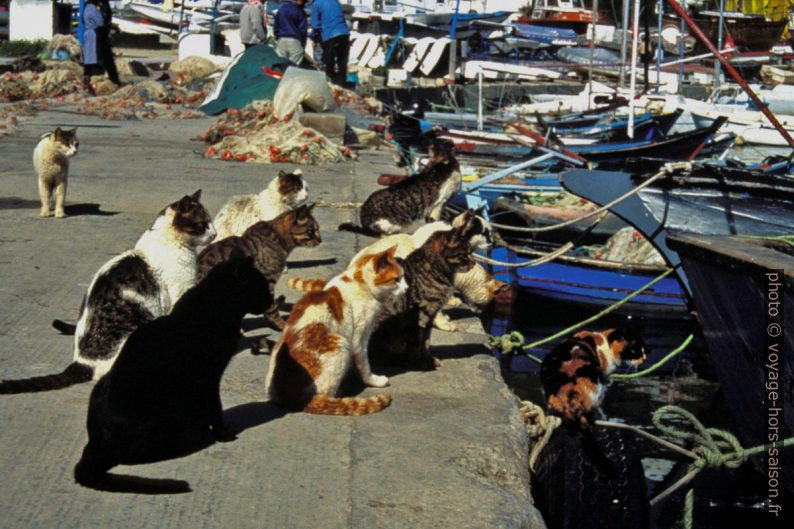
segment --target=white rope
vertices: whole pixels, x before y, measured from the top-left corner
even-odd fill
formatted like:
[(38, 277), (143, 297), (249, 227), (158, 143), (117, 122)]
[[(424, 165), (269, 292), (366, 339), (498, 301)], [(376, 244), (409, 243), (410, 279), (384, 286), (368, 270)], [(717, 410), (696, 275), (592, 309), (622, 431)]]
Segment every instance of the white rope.
[(574, 246), (572, 242), (568, 242), (559, 248), (536, 259), (517, 263), (511, 263), (497, 260), (476, 254), (472, 254), (472, 257), (476, 260), (490, 265), (499, 266), (510, 268), (516, 268), (537, 266), (543, 264), (552, 260), (572, 249)]
[(558, 229), (569, 226), (601, 214), (622, 201), (637, 193), (657, 180), (675, 171), (682, 170), (691, 170), (692, 166), (692, 162), (675, 162), (671, 163), (666, 163), (661, 170), (636, 187), (606, 204), (580, 217), (550, 226), (536, 227), (521, 227), (508, 225), (504, 225), (491, 222), (491, 226), (495, 228), (525, 233), (532, 233), (552, 231)]
[(536, 461), (555, 429), (562, 423), (559, 417), (551, 415), (546, 415), (541, 407), (529, 401), (521, 401), (519, 411), (524, 421), (526, 430), (531, 442), (531, 447), (529, 457), (529, 468), (530, 472), (534, 472), (534, 466)]

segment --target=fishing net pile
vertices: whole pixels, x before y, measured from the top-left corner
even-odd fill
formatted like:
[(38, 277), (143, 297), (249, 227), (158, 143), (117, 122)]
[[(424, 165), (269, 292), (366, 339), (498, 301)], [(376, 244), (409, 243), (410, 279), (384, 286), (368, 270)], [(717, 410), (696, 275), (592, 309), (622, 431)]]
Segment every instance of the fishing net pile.
[(344, 161), (355, 156), (348, 147), (338, 145), (312, 128), (304, 127), (298, 121), (288, 117), (283, 120), (275, 119), (273, 105), (270, 100), (258, 100), (241, 109), (229, 109), (199, 137), (211, 145), (205, 151), (204, 156), (233, 161), (250, 161), (262, 163), (281, 163), (314, 164)]
[(54, 34), (48, 44), (46, 49), (47, 55), (54, 59), (76, 61), (80, 61), (82, 56), (82, 49), (78, 39), (71, 35), (61, 34)]
[(7, 72), (0, 76), (0, 100), (11, 101), (16, 101), (50, 97), (59, 97), (83, 92), (82, 76), (67, 68), (52, 70), (45, 70), (41, 72), (27, 71), (17, 73)]
[(656, 249), (644, 236), (630, 225), (619, 230), (607, 240), (603, 246), (597, 248), (591, 247), (592, 258), (608, 261), (614, 261), (633, 264), (658, 265), (664, 265), (665, 261)]
[(0, 108), (0, 137), (13, 133), (19, 125), (20, 121), (27, 117), (34, 116), (35, 112), (27, 102), (17, 102), (16, 103), (5, 105)]
[[(191, 109), (199, 106), (213, 86), (214, 81), (195, 82), (188, 87), (182, 87), (167, 81), (145, 80), (134, 84), (124, 86), (104, 95), (92, 98), (86, 98), (78, 108), (78, 112), (96, 115), (107, 120), (150, 119), (162, 118), (173, 119), (203, 117), (203, 114)], [(98, 94), (105, 93), (104, 78), (97, 83), (95, 89)]]

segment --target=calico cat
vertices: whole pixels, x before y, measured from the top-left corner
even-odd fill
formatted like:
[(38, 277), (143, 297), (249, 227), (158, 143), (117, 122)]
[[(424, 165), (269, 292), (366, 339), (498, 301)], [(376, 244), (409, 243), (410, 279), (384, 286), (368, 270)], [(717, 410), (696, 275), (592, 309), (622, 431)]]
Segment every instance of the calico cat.
[(408, 288), (406, 296), (391, 300), (386, 304), (370, 340), (368, 349), (371, 361), (375, 363), (396, 363), (402, 365), (411, 364), (423, 369), (433, 369), (440, 364), (429, 352), (429, 343), (432, 324), (438, 312), (448, 299), (453, 289), (453, 280), (455, 272), (465, 272), (474, 265), (466, 232), (468, 224), (449, 231), (436, 232), (419, 248), (401, 260)]
[(619, 366), (638, 366), (646, 360), (645, 348), (642, 340), (636, 333), (622, 329), (609, 329), (601, 332), (581, 331), (563, 341), (544, 357), (541, 367), (540, 378), (549, 409), (552, 413), (561, 417), (564, 422), (577, 429), (586, 430), (599, 412), (609, 380), (609, 375)]
[(360, 415), (377, 412), (389, 405), (392, 399), (386, 394), (365, 398), (337, 396), (342, 381), (353, 363), (365, 385), (384, 388), (389, 382), (387, 377), (372, 374), (367, 355), (367, 345), (372, 328), (385, 303), (404, 294), (406, 287), (403, 271), (394, 256), (395, 247), (383, 252), (362, 257), (341, 274), (330, 280), (323, 290), (307, 293), (293, 308), (280, 340), (274, 347), (266, 379), (266, 387), (271, 400), (293, 410), (301, 410), (309, 413), (339, 415)]
[(308, 199), (308, 187), (303, 178), (301, 170), (294, 170), (291, 174), (280, 170), (277, 177), (273, 179), (263, 191), (257, 194), (234, 196), (222, 207), (215, 218), (215, 225), (218, 232), (216, 241), (233, 235), (242, 236), (246, 229), (257, 222), (271, 220), (283, 213), (300, 205)]
[(223, 425), (220, 383), (223, 372), (237, 349), (241, 321), (246, 313), (260, 312), (272, 302), (266, 280), (254, 265), (252, 257), (220, 263), (197, 285), (186, 292), (174, 306), (171, 313), (144, 324), (130, 335), (109, 372), (92, 389), (87, 416), (88, 442), (74, 470), (75, 481), (85, 487), (118, 492), (186, 492), (191, 490), (186, 482), (173, 480), (152, 480), (140, 491), (142, 479), (109, 474), (108, 470), (119, 464), (140, 464), (178, 456), (216, 441), (232, 441), (236, 436)]
[(423, 219), (438, 220), (447, 201), (460, 190), (462, 182), (459, 164), (452, 154), (453, 145), (449, 141), (435, 143), (429, 150), (431, 158), (429, 165), (419, 173), (393, 186), (376, 191), (365, 200), (360, 211), (360, 227), (350, 223), (342, 223), (338, 229), (374, 236), (398, 233), (415, 222)]
[[(215, 233), (209, 214), (199, 201), (201, 190), (190, 196), (186, 196), (161, 211), (150, 229), (141, 236), (134, 248), (115, 257), (103, 265), (94, 276), (81, 306), (79, 319), (74, 332), (74, 360), (62, 373), (19, 380), (7, 380), (0, 382), (0, 393), (15, 393), (44, 391), (61, 388), (98, 378), (108, 371), (128, 336), (141, 325), (167, 313), (184, 292), (196, 283), (196, 261), (197, 247), (210, 241)], [(63, 326), (68, 327), (66, 323), (56, 320)]]
[[(219, 263), (236, 257), (253, 256), (256, 267), (268, 280), (270, 296), (275, 300), (274, 289), (277, 282), (286, 265), (286, 260), (292, 250), (298, 246), (315, 247), (321, 242), (318, 224), (312, 215), (314, 204), (309, 206), (303, 205), (294, 210), (285, 212), (270, 221), (261, 221), (248, 228), (242, 236), (231, 236), (212, 243), (198, 255), (198, 274), (199, 280), (205, 276), (211, 268)], [(286, 323), (280, 316), (278, 310), (278, 303), (275, 301), (266, 312), (266, 316), (273, 325), (282, 330)]]
[(49, 217), (53, 191), (55, 196), (55, 218), (62, 218), (66, 216), (64, 212), (64, 203), (67, 185), (69, 166), (69, 159), (77, 154), (79, 143), (76, 133), (76, 129), (64, 130), (58, 127), (53, 131), (42, 136), (33, 153), (33, 163), (37, 176), (39, 196), (41, 201), (40, 217)]

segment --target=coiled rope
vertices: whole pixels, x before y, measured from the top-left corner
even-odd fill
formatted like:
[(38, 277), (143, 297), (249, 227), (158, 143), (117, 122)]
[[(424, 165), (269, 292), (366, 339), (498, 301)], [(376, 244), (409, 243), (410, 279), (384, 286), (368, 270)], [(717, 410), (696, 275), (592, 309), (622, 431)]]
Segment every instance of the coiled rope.
[[(785, 448), (794, 445), (794, 437), (784, 439), (779, 443), (761, 445), (745, 449), (734, 435), (728, 431), (715, 428), (707, 428), (690, 412), (678, 406), (667, 405), (659, 408), (652, 414), (652, 422), (657, 430), (677, 440), (691, 445), (690, 449), (685, 448), (635, 426), (610, 421), (598, 420), (594, 421), (595, 425), (626, 430), (691, 459), (689, 470), (685, 476), (650, 500), (650, 505), (654, 506), (688, 483), (702, 470), (719, 468), (734, 469), (742, 465), (748, 457), (767, 451), (771, 448)], [(519, 411), (524, 420), (527, 433), (532, 443), (530, 451), (529, 464), (530, 472), (534, 472), (534, 464), (554, 430), (562, 423), (559, 418), (545, 413), (541, 407), (529, 401), (521, 401)], [(683, 519), (685, 529), (693, 529), (694, 498), (694, 490), (690, 487), (685, 497)]]
[[(734, 435), (728, 431), (715, 428), (707, 428), (690, 412), (678, 406), (666, 405), (656, 410), (652, 416), (652, 421), (657, 430), (684, 443), (691, 443), (692, 448), (688, 450), (667, 441), (634, 426), (608, 421), (595, 420), (595, 424), (602, 426), (625, 429), (629, 430), (692, 459), (688, 473), (665, 490), (650, 500), (650, 505), (654, 506), (688, 483), (702, 470), (719, 468), (734, 469), (742, 465), (748, 457), (767, 451), (771, 448), (784, 448), (794, 445), (794, 437), (784, 439), (780, 443), (759, 445), (745, 450)], [(684, 508), (684, 528), (689, 529), (693, 528), (694, 491), (691, 487), (686, 494)]]

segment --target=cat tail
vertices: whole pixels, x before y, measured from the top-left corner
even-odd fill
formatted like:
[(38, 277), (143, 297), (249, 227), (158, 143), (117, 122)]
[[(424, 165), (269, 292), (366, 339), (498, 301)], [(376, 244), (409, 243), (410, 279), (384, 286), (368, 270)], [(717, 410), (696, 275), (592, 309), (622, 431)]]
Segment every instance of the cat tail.
[(52, 321), (52, 326), (61, 333), (65, 335), (74, 335), (76, 331), (76, 325), (68, 323), (62, 320), (56, 319)]
[(108, 492), (144, 494), (175, 494), (192, 492), (188, 482), (181, 480), (149, 478), (128, 475), (112, 474), (107, 473), (109, 466), (92, 454), (90, 441), (84, 450), (81, 458), (74, 468), (74, 478), (77, 483), (87, 488)]
[(378, 395), (366, 398), (354, 397), (346, 397), (340, 398), (321, 395), (315, 395), (305, 406), (303, 411), (314, 414), (333, 415), (363, 415), (377, 412), (382, 410), (391, 404), (391, 396), (384, 394)]
[(339, 225), (337, 229), (339, 231), (347, 231), (373, 237), (380, 237), (382, 234), (373, 230), (369, 228), (362, 227), (354, 224), (350, 222), (346, 222)]
[(305, 292), (311, 292), (323, 290), (328, 281), (320, 279), (311, 279), (289, 278), (288, 283), (289, 288)]
[(90, 381), (93, 377), (94, 369), (90, 367), (73, 361), (65, 370), (60, 373), (23, 379), (0, 381), (0, 394), (12, 394), (38, 392), (65, 388), (75, 384)]

